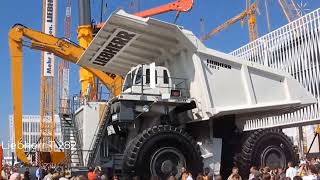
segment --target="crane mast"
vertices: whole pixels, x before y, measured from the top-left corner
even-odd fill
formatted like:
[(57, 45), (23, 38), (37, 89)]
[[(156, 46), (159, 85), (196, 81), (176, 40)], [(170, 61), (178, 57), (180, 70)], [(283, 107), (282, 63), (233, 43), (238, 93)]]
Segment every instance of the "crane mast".
[[(55, 146), (54, 148), (55, 142), (55, 116), (54, 118), (55, 90), (54, 62), (54, 54), (47, 52), (42, 51), (41, 59), (41, 70), (40, 93), (40, 138), (39, 136), (40, 147), (37, 149), (40, 154), (40, 158), (37, 158), (37, 164), (42, 164), (45, 160), (41, 156), (41, 152), (54, 152)], [(55, 26), (56, 28), (56, 19), (57, 1), (55, 0), (47, 1), (49, 0), (43, 0), (43, 13), (42, 24), (43, 32), (51, 35), (55, 36), (56, 31)]]
[[(69, 62), (63, 59), (60, 61), (59, 68), (59, 84), (58, 82), (59, 90), (59, 113), (68, 113), (70, 105), (68, 100), (69, 98), (69, 77), (70, 67)], [(71, 0), (67, 0), (66, 3), (65, 21), (65, 25), (64, 36), (66, 39), (70, 40), (70, 34), (71, 14)]]
[(289, 21), (287, 22), (290, 22), (300, 17), (299, 12), (298, 14), (296, 3), (292, 0), (278, 0), (278, 2), (282, 10), (285, 15), (287, 20)]

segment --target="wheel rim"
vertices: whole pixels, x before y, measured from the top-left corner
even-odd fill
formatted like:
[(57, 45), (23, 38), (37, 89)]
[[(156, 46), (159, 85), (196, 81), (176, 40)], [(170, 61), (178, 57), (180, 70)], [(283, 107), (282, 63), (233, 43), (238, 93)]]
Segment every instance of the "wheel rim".
[(263, 166), (267, 166), (271, 168), (277, 168), (281, 167), (281, 168), (285, 167), (286, 163), (286, 157), (283, 151), (280, 147), (274, 146), (269, 146), (265, 148), (261, 155), (261, 165)]
[(152, 156), (150, 163), (150, 167), (151, 175), (153, 176), (157, 176), (162, 178), (166, 177), (171, 174), (175, 175), (177, 177), (179, 176), (181, 172), (180, 172), (182, 167), (186, 167), (186, 161), (184, 156), (178, 149), (171, 147), (163, 147), (155, 152)]

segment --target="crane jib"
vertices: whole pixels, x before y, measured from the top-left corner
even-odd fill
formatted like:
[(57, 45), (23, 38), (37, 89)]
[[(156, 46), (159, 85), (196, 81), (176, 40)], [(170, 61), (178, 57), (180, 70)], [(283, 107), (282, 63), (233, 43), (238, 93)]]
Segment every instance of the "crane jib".
[(107, 45), (104, 48), (97, 57), (97, 58), (94, 59), (92, 63), (99, 66), (104, 66), (114, 57), (126, 46), (129, 45), (136, 36), (136, 34), (128, 31), (122, 30), (117, 30), (119, 31), (115, 31), (111, 37), (111, 40), (106, 42)]

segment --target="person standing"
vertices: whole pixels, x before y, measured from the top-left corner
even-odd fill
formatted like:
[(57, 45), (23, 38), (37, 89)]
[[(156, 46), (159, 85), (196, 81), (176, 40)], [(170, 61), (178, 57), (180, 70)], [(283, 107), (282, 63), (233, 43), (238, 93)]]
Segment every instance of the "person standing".
[(304, 180), (317, 180), (317, 173), (318, 173), (315, 166), (313, 165), (307, 165), (306, 167), (307, 171), (307, 175), (301, 178)]
[(41, 180), (42, 178), (42, 170), (41, 166), (39, 166), (36, 171), (36, 176), (37, 180)]
[(286, 177), (288, 177), (292, 179), (297, 175), (297, 171), (294, 167), (294, 166), (293, 162), (289, 162), (288, 165), (288, 169), (286, 171)]
[(96, 173), (95, 175), (94, 171), (92, 167), (89, 167), (88, 170), (87, 176), (88, 180), (96, 180)]
[(234, 174), (233, 176), (232, 174), (231, 180), (241, 180), (241, 176), (238, 174)]
[(279, 176), (279, 179), (282, 179), (286, 177), (286, 175), (283, 169), (284, 168), (278, 168), (278, 172), (276, 176)]
[(239, 174), (239, 168), (237, 167), (233, 167), (232, 169), (232, 173), (230, 175), (227, 180), (232, 180), (232, 177), (235, 175), (239, 175), (239, 177), (238, 176), (234, 176), (238, 178), (239, 178), (240, 176), (240, 180), (242, 180), (241, 176)]
[(170, 175), (168, 178), (168, 180), (176, 180), (176, 177), (174, 175)]
[(53, 178), (54, 170), (55, 169), (51, 168), (48, 170), (48, 174), (45, 176), (44, 176), (43, 180), (51, 180)]
[(185, 168), (186, 167), (182, 167), (181, 169), (181, 173), (179, 178), (177, 179), (180, 180), (186, 180), (188, 176), (188, 174)]
[(101, 167), (100, 166), (96, 166), (98, 167), (95, 167), (94, 173), (96, 176), (96, 180), (100, 180), (101, 179), (102, 171)]
[(204, 170), (203, 176), (203, 180), (209, 180), (210, 167), (209, 169), (207, 166)]
[(6, 163), (1, 171), (1, 179), (3, 180), (7, 180), (8, 178), (7, 172), (8, 166), (7, 167)]
[(24, 180), (31, 180), (29, 168), (26, 168), (25, 172), (24, 173)]
[(252, 166), (250, 169), (249, 179), (247, 180), (251, 180), (257, 175), (258, 171), (258, 170), (256, 166)]
[(190, 172), (187, 172), (187, 176), (186, 180), (193, 180), (192, 175)]
[(19, 172), (18, 174), (18, 169), (14, 167), (12, 170), (12, 173), (9, 179), (10, 180), (21, 180), (21, 176)]

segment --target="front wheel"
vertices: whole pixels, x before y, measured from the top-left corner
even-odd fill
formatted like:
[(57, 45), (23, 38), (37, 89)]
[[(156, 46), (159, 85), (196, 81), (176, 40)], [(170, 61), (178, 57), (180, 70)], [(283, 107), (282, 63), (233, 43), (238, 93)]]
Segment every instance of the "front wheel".
[(167, 178), (171, 174), (172, 174), (179, 178), (181, 168), (184, 167), (194, 175), (197, 175), (202, 169), (202, 159), (199, 147), (193, 139), (185, 132), (181, 129), (166, 125), (159, 125), (145, 130), (129, 143), (125, 151), (123, 163), (123, 170), (125, 174), (133, 176), (136, 175), (148, 178), (151, 176), (156, 176), (162, 179)]
[(286, 167), (287, 163), (290, 161), (296, 162), (296, 155), (294, 146), (292, 142), (281, 130), (277, 129), (266, 129), (264, 130), (257, 130), (252, 133), (244, 140), (239, 153), (237, 153), (234, 159), (235, 161), (235, 165), (239, 167), (241, 172), (243, 176), (248, 176), (249, 172), (251, 166), (263, 167), (267, 166), (271, 168), (282, 168)]

